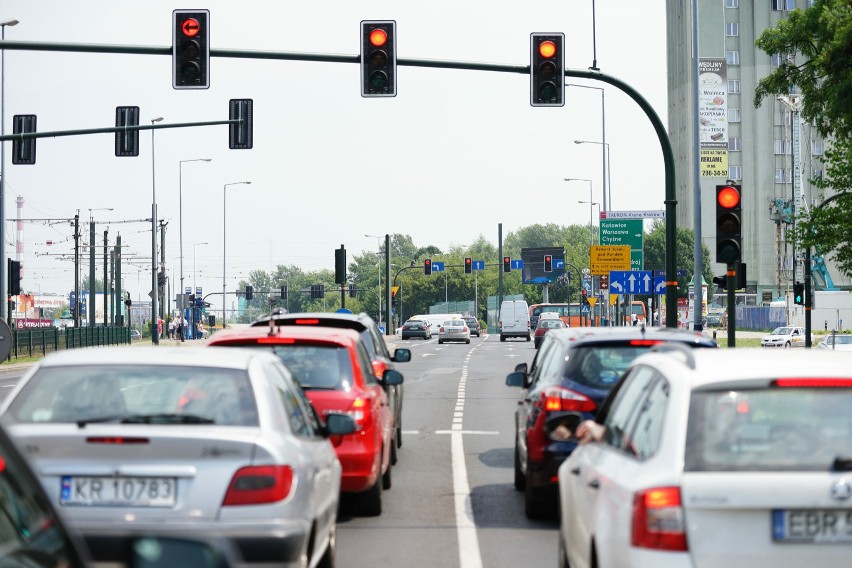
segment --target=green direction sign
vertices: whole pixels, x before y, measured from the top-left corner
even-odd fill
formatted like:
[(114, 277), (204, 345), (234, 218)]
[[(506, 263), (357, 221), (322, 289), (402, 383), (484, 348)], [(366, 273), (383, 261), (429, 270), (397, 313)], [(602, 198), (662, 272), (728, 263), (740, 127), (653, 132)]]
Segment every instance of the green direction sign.
[(601, 245), (629, 245), (631, 248), (631, 270), (642, 270), (644, 266), (643, 241), (643, 219), (601, 219), (599, 227), (599, 241)]

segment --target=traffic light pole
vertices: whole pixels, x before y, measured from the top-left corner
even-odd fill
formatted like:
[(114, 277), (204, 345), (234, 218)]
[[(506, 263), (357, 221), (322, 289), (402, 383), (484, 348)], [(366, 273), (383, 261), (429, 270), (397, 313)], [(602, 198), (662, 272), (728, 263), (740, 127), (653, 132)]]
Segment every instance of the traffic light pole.
[(736, 263), (728, 263), (726, 275), (727, 277), (727, 313), (728, 317), (727, 346), (732, 348), (735, 347), (735, 336), (736, 312), (735, 299), (736, 277)]

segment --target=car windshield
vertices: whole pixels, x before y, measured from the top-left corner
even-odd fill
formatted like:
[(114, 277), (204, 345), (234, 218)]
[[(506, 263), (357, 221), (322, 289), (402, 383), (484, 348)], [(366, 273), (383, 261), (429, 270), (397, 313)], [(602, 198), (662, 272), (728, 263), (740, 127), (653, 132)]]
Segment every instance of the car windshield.
[(259, 421), (248, 374), (245, 370), (204, 367), (157, 365), (79, 365), (60, 367), (43, 367), (34, 374), (11, 404), (5, 416), (7, 420), (26, 423), (107, 422), (158, 423), (162, 424), (211, 423), (218, 425), (257, 426)]
[(846, 344), (852, 344), (852, 335), (839, 335), (835, 336), (829, 336), (824, 339), (828, 345), (832, 345), (837, 344), (837, 345)]
[(353, 370), (347, 350), (342, 347), (334, 346), (294, 345), (276, 345), (274, 349), (275, 354), (281, 359), (291, 372), (293, 376), (304, 389), (343, 390), (351, 388), (352, 384)]
[(767, 388), (735, 391), (729, 390), (716, 390), (693, 393), (690, 405), (686, 443), (686, 471), (828, 471), (837, 457), (850, 458), (849, 441), (852, 437), (852, 389), (804, 388)]
[(448, 320), (444, 322), (444, 326), (464, 326), (465, 322), (461, 320)]
[(790, 335), (792, 332), (793, 328), (789, 327), (777, 327), (779, 328), (775, 328), (772, 332), (773, 335)]

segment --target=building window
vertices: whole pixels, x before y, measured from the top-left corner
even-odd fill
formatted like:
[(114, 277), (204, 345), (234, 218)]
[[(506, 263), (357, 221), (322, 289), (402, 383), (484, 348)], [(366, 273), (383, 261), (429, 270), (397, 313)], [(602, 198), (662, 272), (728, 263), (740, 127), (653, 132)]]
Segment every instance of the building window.
[(812, 155), (823, 155), (824, 151), (824, 141), (821, 139), (814, 139), (812, 142), (812, 149), (811, 151)]
[(729, 165), (728, 179), (735, 181), (742, 180), (742, 167), (738, 165)]
[(739, 4), (739, 0), (725, 0), (725, 7), (734, 9), (738, 8)]
[(776, 168), (775, 171), (775, 183), (783, 184), (790, 183), (792, 178), (790, 169)]
[(789, 146), (787, 140), (783, 140), (775, 139), (774, 142), (774, 155), (784, 155), (789, 154)]
[(782, 109), (778, 109), (774, 114), (774, 126), (786, 126), (785, 118), (786, 114)]
[(735, 109), (731, 108), (733, 109), (728, 109), (728, 122), (735, 123), (741, 122), (740, 117), (740, 109)]
[(789, 54), (773, 54), (771, 57), (771, 66), (774, 68), (778, 68), (784, 63), (788, 61), (793, 61), (793, 57)]
[(795, 0), (772, 0), (772, 11), (790, 11), (794, 9), (795, 5)]
[(728, 144), (728, 151), (741, 151), (741, 139), (738, 137), (729, 137)]
[(734, 50), (732, 51), (726, 51), (726, 61), (728, 65), (740, 65), (740, 54), (738, 50)]
[(725, 35), (728, 37), (735, 37), (739, 36), (738, 23), (736, 22), (727, 22), (725, 25)]
[(815, 180), (822, 179), (823, 175), (823, 170), (821, 169), (816, 169), (812, 170), (812, 179)]
[(737, 94), (741, 92), (741, 85), (740, 80), (728, 80), (728, 94)]

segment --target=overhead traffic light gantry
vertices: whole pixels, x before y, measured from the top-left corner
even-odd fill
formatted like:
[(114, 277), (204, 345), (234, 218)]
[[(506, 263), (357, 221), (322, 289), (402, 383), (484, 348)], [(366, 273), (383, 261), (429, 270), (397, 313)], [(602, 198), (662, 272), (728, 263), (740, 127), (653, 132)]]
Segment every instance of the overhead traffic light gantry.
[(530, 71), (531, 83), (530, 102), (531, 106), (564, 106), (564, 53), (563, 49), (565, 35), (561, 33), (531, 33), (531, 64)]
[(395, 29), (396, 21), (361, 21), (361, 97), (395, 97), (397, 92), (396, 81), (396, 38)]
[(742, 260), (742, 204), (741, 185), (717, 185), (716, 190), (716, 261), (720, 263), (732, 264)]
[(209, 25), (210, 14), (209, 10), (183, 10), (179, 9), (173, 11), (173, 89), (209, 89), (210, 36)]

